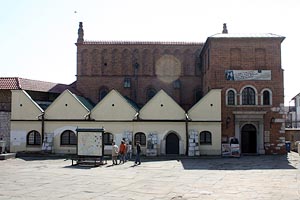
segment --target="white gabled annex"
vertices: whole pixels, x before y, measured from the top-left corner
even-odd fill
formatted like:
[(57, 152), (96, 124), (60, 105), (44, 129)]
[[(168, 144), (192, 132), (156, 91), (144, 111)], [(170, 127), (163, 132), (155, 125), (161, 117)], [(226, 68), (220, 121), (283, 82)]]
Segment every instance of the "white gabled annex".
[(163, 90), (160, 90), (155, 96), (146, 103), (140, 111), (139, 116), (140, 119), (145, 120), (185, 120), (186, 116), (185, 115), (185, 111)]
[(103, 99), (92, 109), (91, 114), (91, 119), (98, 120), (110, 120), (114, 121), (116, 120), (120, 121), (125, 120), (132, 120), (136, 117), (137, 111), (119, 92), (115, 90), (111, 90), (105, 97), (104, 99)]
[(58, 96), (55, 100), (45, 111), (45, 119), (54, 119), (59, 120), (66, 119), (70, 120), (73, 119), (77, 119), (82, 120), (86, 118), (90, 112), (89, 108), (85, 105), (82, 102), (76, 95), (72, 93), (68, 90), (65, 90), (63, 93)]
[(42, 108), (32, 99), (26, 91), (22, 90), (11, 90), (12, 94), (12, 105), (11, 107), (13, 108), (11, 112), (11, 120), (38, 120), (38, 117), (44, 112)]
[(188, 115), (191, 120), (194, 121), (214, 121), (221, 120), (221, 89), (212, 89), (188, 111)]

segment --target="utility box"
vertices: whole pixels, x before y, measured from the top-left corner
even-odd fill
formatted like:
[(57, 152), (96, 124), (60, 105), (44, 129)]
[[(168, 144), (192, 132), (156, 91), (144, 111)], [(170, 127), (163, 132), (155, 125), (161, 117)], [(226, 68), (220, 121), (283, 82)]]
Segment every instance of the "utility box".
[(0, 154), (6, 153), (5, 152), (6, 141), (2, 140), (0, 140)]

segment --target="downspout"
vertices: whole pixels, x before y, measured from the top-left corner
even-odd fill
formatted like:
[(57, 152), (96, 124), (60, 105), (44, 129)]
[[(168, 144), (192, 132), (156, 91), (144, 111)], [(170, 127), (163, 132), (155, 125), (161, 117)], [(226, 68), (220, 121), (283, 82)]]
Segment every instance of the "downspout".
[(186, 136), (186, 150), (185, 155), (188, 156), (189, 141), (189, 136), (188, 138), (189, 134), (188, 136), (188, 129), (189, 131), (188, 126), (189, 118), (187, 114), (185, 114), (186, 118), (185, 117), (185, 122)]
[(44, 114), (45, 114), (44, 112), (38, 116), (38, 120), (41, 120), (41, 132), (42, 142), (44, 142), (44, 138), (45, 132), (44, 134), (45, 126)]

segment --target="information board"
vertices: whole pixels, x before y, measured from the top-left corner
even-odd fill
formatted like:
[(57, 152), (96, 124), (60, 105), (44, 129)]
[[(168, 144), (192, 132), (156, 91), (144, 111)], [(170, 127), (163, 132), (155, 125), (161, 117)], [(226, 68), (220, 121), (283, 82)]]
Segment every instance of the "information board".
[(103, 142), (103, 129), (77, 129), (77, 155), (80, 156), (103, 156), (103, 147), (104, 149)]

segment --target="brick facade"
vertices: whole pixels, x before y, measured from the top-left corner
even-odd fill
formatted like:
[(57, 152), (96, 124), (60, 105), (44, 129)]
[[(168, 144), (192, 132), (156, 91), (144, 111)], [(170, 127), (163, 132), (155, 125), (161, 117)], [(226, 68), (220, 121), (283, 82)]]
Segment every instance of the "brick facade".
[[(271, 34), (253, 35), (231, 35), (226, 32), (208, 38), (205, 43), (163, 42), (95, 42), (84, 41), (82, 23), (78, 31), (77, 52), (77, 76), (76, 89), (93, 102), (98, 103), (105, 94), (112, 89), (116, 89), (123, 95), (135, 101), (138, 105), (143, 106), (153, 94), (162, 89), (168, 93), (181, 107), (187, 110), (192, 106), (204, 95), (212, 89), (222, 89), (222, 142), (227, 142), (229, 138), (235, 136), (241, 141), (242, 152), (269, 154), (285, 152), (284, 121), (284, 113), (282, 108), (284, 102), (283, 71), (281, 67), (281, 43), (284, 37)], [(266, 79), (226, 80), (225, 75), (226, 70), (265, 72), (270, 74)], [(254, 92), (253, 101), (249, 105), (242, 102), (244, 98), (243, 92), (248, 89)], [(235, 99), (233, 105), (228, 105), (228, 90), (234, 91)]]

